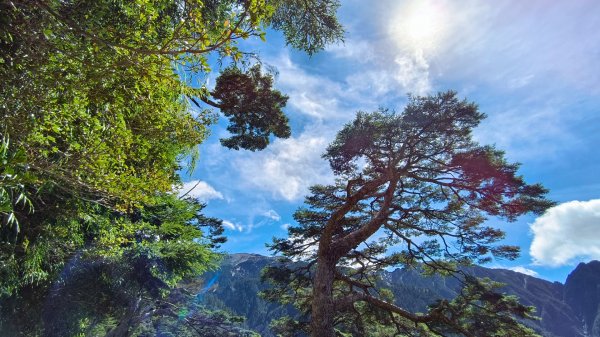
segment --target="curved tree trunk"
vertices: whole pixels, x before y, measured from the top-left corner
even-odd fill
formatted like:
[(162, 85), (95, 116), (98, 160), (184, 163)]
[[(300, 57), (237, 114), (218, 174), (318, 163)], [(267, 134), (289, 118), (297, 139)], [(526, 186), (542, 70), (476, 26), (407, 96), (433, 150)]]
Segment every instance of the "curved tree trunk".
[(332, 258), (319, 251), (314, 281), (311, 320), (311, 337), (334, 337), (335, 335), (333, 323), (334, 313), (333, 288), (334, 279), (335, 263)]

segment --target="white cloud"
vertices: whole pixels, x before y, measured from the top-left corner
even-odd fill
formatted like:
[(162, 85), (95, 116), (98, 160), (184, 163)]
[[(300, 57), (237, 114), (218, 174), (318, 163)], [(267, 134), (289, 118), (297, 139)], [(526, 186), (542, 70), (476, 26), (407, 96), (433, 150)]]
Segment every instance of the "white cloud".
[[(242, 215), (246, 217), (244, 221), (232, 220), (223, 220), (223, 226), (233, 231), (249, 234), (255, 229), (261, 227), (275, 224), (281, 220), (281, 216), (275, 210), (261, 206), (258, 206), (250, 204), (246, 204), (244, 208), (247, 211)], [(229, 215), (233, 217), (236, 216), (231, 213), (236, 211), (230, 209)]]
[(265, 150), (259, 153), (253, 153), (248, 156), (237, 158), (234, 166), (238, 169), (242, 182), (255, 189), (272, 193), (274, 197), (281, 198), (289, 201), (298, 200), (307, 193), (309, 186), (318, 183), (323, 183), (331, 180), (331, 174), (327, 166), (327, 162), (320, 157), (328, 142), (327, 137), (311, 135), (304, 133), (296, 138), (278, 140)]
[(277, 221), (281, 220), (281, 217), (275, 210), (271, 209), (267, 211), (262, 213), (263, 216), (275, 221)]
[(286, 223), (283, 224), (279, 227), (283, 230), (287, 231), (288, 229), (291, 225), (292, 224)]
[[(389, 52), (379, 53), (379, 45), (367, 39), (358, 37), (345, 45), (330, 48), (330, 53), (338, 57), (358, 61), (360, 65), (343, 77), (334, 73), (320, 74), (311, 73), (292, 61), (288, 51), (266, 60), (278, 69), (276, 85), (290, 97), (288, 104), (292, 112), (290, 116), (299, 115), (305, 117), (302, 134), (288, 139), (277, 139), (264, 151), (257, 153), (236, 155), (231, 160), (241, 179), (243, 187), (250, 187), (270, 193), (274, 197), (290, 201), (300, 200), (307, 192), (312, 184), (330, 182), (332, 177), (327, 164), (320, 156), (334, 136), (336, 131), (346, 122), (352, 119), (358, 110), (372, 111), (386, 103), (385, 97), (393, 94), (404, 98), (406, 93), (424, 94), (431, 89), (428, 72), (429, 66), (422, 51), (412, 49), (401, 51), (396, 48)], [(358, 52), (357, 47), (372, 51), (370, 52)], [(378, 50), (377, 55), (373, 51)]]
[(291, 259), (294, 261), (300, 261), (310, 259), (315, 257), (317, 252), (318, 252), (319, 242), (318, 240), (312, 237), (310, 238), (304, 238), (293, 235), (287, 238), (288, 241), (297, 243), (296, 247), (302, 247), (302, 252), (296, 257)]
[(227, 220), (223, 220), (223, 226), (224, 226), (229, 229), (241, 232), (245, 229), (244, 228), (241, 224), (232, 222)]
[(530, 249), (530, 253), (536, 265), (563, 266), (582, 259), (600, 259), (600, 214), (600, 198), (588, 201), (573, 201), (564, 203), (551, 208), (543, 215), (537, 218), (531, 226), (534, 237)]
[(198, 199), (202, 201), (207, 201), (213, 199), (224, 199), (222, 194), (207, 183), (203, 181), (197, 180), (186, 182), (177, 190), (178, 195), (181, 196), (186, 195)]
[(399, 84), (408, 91), (417, 95), (425, 95), (431, 91), (431, 86), (429, 72), (429, 64), (425, 57), (423, 52), (420, 48), (413, 52), (415, 53), (400, 55), (393, 60), (397, 66), (394, 77)]
[(353, 38), (351, 37), (346, 39), (343, 43), (331, 45), (326, 48), (326, 52), (331, 53), (334, 57), (338, 58), (342, 58), (349, 59), (353, 61), (357, 61), (361, 63), (370, 63), (376, 60), (376, 54), (375, 50), (372, 45), (368, 40)]
[[(363, 99), (380, 100), (385, 94), (392, 93), (403, 96), (408, 93), (424, 95), (432, 90), (431, 77), (429, 71), (430, 65), (429, 54), (425, 51), (423, 46), (409, 43), (403, 43), (401, 39), (396, 38), (396, 33), (389, 34), (385, 33), (381, 38), (373, 39), (369, 36), (355, 38), (343, 45), (339, 45), (329, 50), (334, 57), (349, 60), (355, 64), (354, 72), (346, 78), (349, 91), (359, 93)], [(379, 106), (383, 102), (377, 102)]]
[(520, 273), (534, 277), (538, 277), (539, 275), (537, 272), (531, 269), (523, 267), (524, 266), (517, 266), (513, 267), (505, 268), (519, 273)]
[(370, 99), (371, 106), (378, 106), (382, 104), (382, 101), (377, 101), (382, 97), (397, 90), (395, 80), (390, 72), (383, 70), (370, 70), (365, 69), (365, 70), (348, 75), (345, 80), (348, 87), (348, 91), (359, 97), (366, 99)]
[(323, 76), (310, 74), (292, 61), (288, 52), (285, 52), (278, 55), (276, 58), (267, 60), (277, 68), (278, 74), (276, 81), (277, 87), (283, 91), (289, 96), (288, 107), (294, 108), (299, 113), (308, 116), (317, 120), (327, 120), (343, 118), (346, 114), (339, 106), (340, 98), (344, 97), (346, 94), (340, 83)]

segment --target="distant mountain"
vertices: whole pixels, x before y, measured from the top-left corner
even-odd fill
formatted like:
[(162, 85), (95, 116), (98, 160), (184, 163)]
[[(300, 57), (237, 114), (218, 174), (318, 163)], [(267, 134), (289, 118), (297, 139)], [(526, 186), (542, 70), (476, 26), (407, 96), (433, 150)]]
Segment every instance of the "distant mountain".
[(220, 270), (204, 275), (205, 280), (217, 280), (214, 284), (203, 296), (203, 304), (210, 308), (217, 309), (227, 309), (237, 315), (246, 317), (245, 327), (260, 333), (262, 337), (276, 337), (269, 331), (269, 324), (272, 319), (296, 313), (292, 307), (284, 307), (276, 303), (267, 302), (258, 297), (258, 293), (267, 287), (260, 281), (261, 270), (270, 263), (274, 262), (274, 258), (251, 254), (234, 254), (228, 256), (222, 263)]
[(572, 308), (576, 315), (583, 323), (583, 328), (587, 336), (594, 337), (600, 337), (600, 261), (593, 261), (592, 262), (579, 264), (568, 276), (564, 287), (564, 298), (566, 303)]
[[(474, 267), (465, 270), (476, 277), (487, 277), (495, 281), (506, 284), (503, 290), (507, 293), (518, 296), (523, 304), (536, 306), (537, 311), (536, 315), (541, 317), (541, 321), (530, 321), (524, 322), (546, 337), (600, 337), (600, 262), (594, 261), (587, 264), (582, 263), (570, 274), (564, 285), (558, 282), (551, 282), (509, 270)], [(267, 265), (274, 262), (274, 258), (251, 254), (232, 254), (225, 259), (219, 271), (204, 275), (205, 283), (213, 283), (202, 296), (205, 305), (212, 308), (229, 310), (236, 314), (246, 317), (245, 327), (258, 332), (264, 337), (274, 337), (268, 327), (270, 320), (287, 314), (294, 315), (294, 309), (267, 302), (258, 297), (258, 292), (266, 287), (260, 280), (260, 272)], [(458, 281), (451, 278), (435, 277), (425, 277), (411, 269), (398, 269), (391, 272), (382, 272), (383, 285), (394, 292), (397, 304), (411, 310), (422, 311), (435, 299), (454, 297), (459, 286)]]

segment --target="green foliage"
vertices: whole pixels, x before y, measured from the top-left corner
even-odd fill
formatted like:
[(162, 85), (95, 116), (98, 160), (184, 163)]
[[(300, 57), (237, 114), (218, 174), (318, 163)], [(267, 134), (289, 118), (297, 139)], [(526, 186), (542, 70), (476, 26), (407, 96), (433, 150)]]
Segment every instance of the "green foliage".
[(209, 310), (199, 305), (191, 304), (188, 309), (180, 310), (177, 316), (167, 311), (162, 311), (160, 316), (156, 316), (152, 318), (151, 324), (147, 324), (137, 331), (131, 335), (137, 337), (170, 336), (195, 337), (199, 336), (208, 337), (260, 337), (259, 333), (241, 328), (240, 324), (244, 321), (244, 317), (233, 315), (227, 311)]
[(270, 326), (273, 332), (279, 337), (286, 337), (305, 336), (309, 332), (307, 324), (295, 320), (288, 316), (285, 316), (280, 318), (272, 320)]
[(257, 333), (240, 327), (244, 321), (244, 317), (234, 315), (226, 310), (210, 310), (202, 303), (206, 302), (200, 299), (207, 285), (197, 279), (183, 282), (165, 298), (156, 302), (154, 311), (145, 318), (136, 329), (132, 331), (131, 336), (142, 337), (168, 336), (194, 337), (198, 336), (213, 337), (261, 337)]
[(33, 206), (25, 190), (25, 183), (29, 182), (34, 179), (28, 171), (25, 154), (22, 149), (17, 149), (11, 148), (9, 139), (6, 137), (0, 140), (0, 216), (2, 216), (0, 224), (0, 230), (5, 236), (7, 231), (12, 231), (15, 236), (20, 232), (18, 219), (15, 214), (15, 208), (28, 210), (29, 212), (33, 211)]
[[(272, 75), (262, 73), (257, 65), (243, 72), (235, 66), (248, 63), (252, 56), (239, 48), (239, 40), (264, 37), (268, 26), (283, 30), (291, 44), (312, 54), (342, 35), (334, 15), (336, 7), (314, 0), (301, 2), (254, 0), (226, 0), (208, 1), (134, 0), (18, 1), (0, 0), (0, 121), (0, 217), (0, 308), (4, 313), (0, 325), (26, 331), (20, 323), (32, 326), (26, 333), (35, 335), (45, 298), (66, 293), (65, 304), (86, 303), (86, 307), (70, 306), (73, 321), (46, 320), (48, 334), (119, 334), (135, 322), (141, 311), (139, 296), (157, 297), (184, 278), (212, 268), (218, 256), (211, 251), (223, 242), (221, 222), (201, 215), (202, 205), (193, 200), (178, 200), (172, 190), (181, 183), (178, 172), (185, 167), (191, 170), (198, 156), (197, 147), (206, 137), (218, 114), (205, 108), (190, 109), (196, 98), (212, 103), (211, 96), (220, 101), (216, 106), (231, 122), (232, 137), (223, 141), (225, 146), (254, 150), (263, 149), (273, 137), (289, 137), (288, 118), (281, 112), (288, 98), (273, 88)], [(224, 69), (212, 94), (200, 82), (210, 71), (209, 59), (232, 64)], [(282, 10), (301, 17), (308, 8), (314, 17), (327, 18), (327, 24), (312, 20), (308, 25), (282, 19)], [(84, 300), (90, 294), (99, 294), (96, 303)], [(244, 111), (231, 104), (244, 104)]]
[[(123, 256), (133, 245), (135, 235), (141, 232), (167, 237), (181, 231), (179, 238), (155, 242), (144, 240), (136, 243), (138, 251), (154, 260), (163, 259), (168, 268), (154, 270), (172, 284), (182, 277), (180, 271), (199, 269), (191, 265), (180, 270), (170, 263), (177, 255), (195, 256), (199, 245), (212, 246), (215, 242), (195, 242), (197, 235), (180, 222), (174, 221), (155, 228), (147, 222), (126, 220), (137, 211), (163, 205), (162, 196), (180, 183), (179, 172), (189, 159), (188, 169), (192, 169), (197, 156), (197, 145), (206, 138), (216, 115), (208, 109), (192, 110), (190, 104), (196, 98), (210, 100), (211, 94), (223, 104), (222, 113), (230, 119), (233, 136), (224, 142), (232, 148), (263, 149), (269, 142), (269, 137), (289, 137), (288, 121), (282, 111), (287, 98), (273, 87), (273, 78), (254, 66), (244, 73), (234, 66), (249, 61), (252, 56), (239, 48), (239, 41), (255, 37), (263, 39), (268, 25), (284, 30), (296, 23), (284, 22), (276, 14), (284, 10), (298, 14), (306, 8), (328, 17), (336, 25), (300, 26), (286, 35), (291, 41), (301, 36), (320, 43), (293, 44), (312, 53), (332, 41), (331, 29), (342, 32), (335, 18), (335, 7), (322, 7), (317, 0), (299, 3), (258, 0), (188, 1), (181, 3), (165, 0), (142, 0), (12, 1), (0, 0), (0, 76), (3, 80), (0, 90), (1, 145), (0, 150), (0, 213), (2, 220), (0, 231), (0, 296), (8, 296), (29, 285), (40, 285), (52, 279), (71, 255), (82, 247), (93, 247), (93, 254), (108, 258)], [(220, 87), (211, 93), (199, 82), (210, 72), (209, 59), (234, 63), (219, 78)], [(241, 111), (230, 104), (238, 91), (249, 95), (239, 102), (250, 110)], [(218, 236), (218, 224), (212, 228)], [(198, 256), (200, 262), (207, 256)]]
[[(130, 215), (121, 214), (96, 205), (81, 206), (79, 215), (71, 215), (69, 224), (57, 222), (54, 226), (64, 226), (63, 247), (57, 242), (36, 245), (22, 268), (17, 270), (12, 278), (22, 281), (21, 287), (33, 284), (27, 277), (35, 271), (49, 271), (37, 280), (54, 279), (52, 286), (36, 296), (24, 298), (21, 294), (5, 299), (0, 308), (4, 311), (0, 320), (0, 330), (10, 331), (13, 324), (18, 331), (20, 321), (12, 322), (13, 318), (32, 306), (43, 307), (43, 312), (26, 313), (31, 319), (24, 323), (31, 329), (44, 329), (46, 336), (63, 336), (100, 330), (106, 333), (125, 323), (132, 330), (140, 321), (140, 315), (144, 314), (148, 303), (164, 296), (166, 290), (175, 286), (184, 278), (194, 276), (216, 267), (220, 256), (212, 251), (223, 240), (218, 235), (222, 229), (220, 220), (205, 217), (201, 212), (204, 206), (193, 199), (181, 200), (168, 193), (157, 198), (156, 204), (137, 210)], [(0, 284), (5, 288), (12, 285), (11, 279), (3, 279)], [(66, 243), (78, 237), (80, 242)], [(211, 237), (204, 233), (203, 228), (207, 233), (212, 232)], [(82, 246), (84, 240), (90, 243)], [(52, 233), (60, 233), (55, 229)]]
[(336, 16), (336, 11), (339, 6), (339, 1), (335, 0), (304, 1), (300, 0), (272, 0), (271, 3), (275, 6), (275, 11), (271, 21), (273, 28), (284, 31), (283, 32), (288, 44), (295, 48), (305, 50), (310, 55), (322, 49), (328, 44), (341, 40), (343, 37), (343, 28), (338, 22)]
[[(18, 4), (1, 3), (7, 14), (0, 28), (2, 34), (1, 73), (6, 83), (2, 88), (2, 113), (7, 132), (12, 134), (18, 146), (25, 148), (34, 170), (81, 192), (102, 192), (100, 201), (110, 203), (110, 197), (125, 203), (143, 200), (157, 188), (162, 191), (169, 189), (173, 180), (172, 174), (180, 155), (187, 153), (206, 136), (206, 127), (211, 121), (205, 111), (198, 116), (190, 115), (185, 97), (199, 93), (173, 72), (208, 72), (207, 60), (211, 52), (230, 55), (239, 39), (264, 34), (264, 23), (273, 13), (273, 4), (267, 5), (259, 1), (249, 1), (240, 9), (237, 1), (186, 2), (185, 6), (178, 6), (170, 1), (83, 1), (72, 3), (54, 1)], [(265, 104), (265, 100), (273, 100), (274, 112), (260, 117), (273, 117), (272, 127), (257, 125), (258, 129), (280, 136), (290, 135), (287, 120), (280, 109), (285, 103), (285, 97), (275, 90), (270, 98), (272, 79), (253, 67), (247, 75), (234, 68), (227, 68), (220, 82), (236, 84), (242, 90), (256, 89), (261, 99), (256, 105)], [(239, 112), (234, 112), (231, 105), (226, 105), (225, 115), (233, 118), (236, 125), (268, 122), (258, 118), (242, 122)], [(215, 94), (224, 99), (232, 94), (218, 87)], [(292, 4), (275, 5), (293, 12), (298, 9)], [(253, 102), (248, 98), (241, 103), (248, 105)], [(307, 34), (321, 34), (319, 30), (313, 30)]]
[[(79, 247), (84, 244), (84, 233), (80, 222), (71, 217), (72, 213), (61, 213), (58, 205), (48, 205), (52, 213), (48, 212), (44, 215), (54, 214), (56, 217), (43, 220), (39, 218), (41, 212), (37, 212), (26, 218), (21, 218), (21, 229), (17, 234), (12, 230), (8, 230), (8, 226), (2, 229), (3, 234), (0, 252), (0, 259), (2, 263), (0, 267), (0, 297), (13, 296), (18, 289), (42, 286), (59, 273), (66, 259)], [(29, 224), (32, 220), (38, 222), (34, 232)], [(64, 204), (66, 209), (71, 205)]]
[[(289, 239), (275, 239), (271, 249), (291, 259), (306, 262), (295, 266), (273, 267), (265, 274), (276, 286), (267, 294), (268, 298), (296, 303), (306, 316), (311, 316), (311, 336), (333, 335), (335, 329), (359, 337), (369, 325), (393, 326), (397, 333), (418, 336), (441, 330), (465, 336), (478, 336), (487, 328), (486, 335), (532, 335), (516, 321), (529, 316), (529, 309), (518, 305), (515, 300), (492, 292), (484, 283), (471, 281), (459, 268), (474, 263), (484, 263), (495, 257), (513, 259), (518, 255), (518, 247), (497, 244), (505, 236), (501, 230), (485, 225), (487, 216), (496, 216), (511, 221), (528, 212), (539, 214), (554, 204), (545, 198), (546, 189), (538, 184), (527, 184), (517, 172), (518, 164), (508, 163), (500, 151), (491, 146), (477, 144), (470, 134), (484, 117), (475, 104), (459, 100), (453, 91), (426, 97), (411, 97), (403, 112), (398, 113), (382, 110), (371, 113), (359, 112), (354, 120), (343, 128), (324, 154), (337, 178), (335, 184), (313, 186), (304, 206), (293, 215), (299, 224), (289, 228)], [(458, 279), (466, 285), (457, 299), (450, 303), (446, 302), (424, 314), (418, 314), (394, 303), (392, 298), (378, 286), (378, 270), (397, 267), (419, 267), (427, 275), (438, 274)], [(476, 319), (490, 320), (484, 327), (477, 326)]]
[(282, 110), (286, 103), (288, 98), (272, 88), (273, 81), (270, 76), (262, 74), (258, 65), (251, 68), (246, 75), (236, 68), (228, 68), (223, 71), (217, 80), (215, 88), (211, 95), (220, 101), (219, 106), (225, 116), (229, 118), (230, 124), (227, 129), (233, 136), (221, 140), (222, 145), (236, 150), (242, 148), (252, 150), (263, 150), (269, 143), (269, 136), (272, 134), (280, 138), (286, 138), (290, 136), (290, 130), (287, 118)]
[(480, 280), (468, 276), (459, 296), (451, 301), (440, 301), (436, 304), (431, 306), (430, 311), (440, 315), (445, 320), (449, 320), (455, 317), (459, 317), (459, 327), (452, 329), (438, 323), (431, 324), (427, 327), (434, 332), (455, 333), (466, 333), (475, 336), (488, 336), (492, 337), (511, 336), (533, 337), (538, 336), (533, 330), (524, 326), (515, 319), (536, 319), (533, 315), (535, 308), (521, 305), (515, 296), (509, 296), (505, 294), (501, 294), (495, 291), (503, 285), (488, 279)]

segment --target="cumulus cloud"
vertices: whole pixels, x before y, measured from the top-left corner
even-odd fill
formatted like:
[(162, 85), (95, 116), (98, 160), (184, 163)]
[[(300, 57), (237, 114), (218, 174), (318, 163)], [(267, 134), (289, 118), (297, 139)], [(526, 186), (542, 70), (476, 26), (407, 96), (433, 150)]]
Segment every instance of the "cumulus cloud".
[(560, 266), (567, 265), (577, 259), (600, 259), (600, 238), (598, 234), (600, 230), (600, 198), (588, 201), (573, 201), (564, 203), (551, 208), (543, 215), (537, 218), (531, 226), (534, 237), (530, 249), (530, 253), (536, 265)]
[(224, 199), (222, 194), (207, 183), (203, 181), (197, 180), (193, 180), (185, 183), (177, 191), (178, 195), (181, 196), (186, 195), (200, 200), (205, 202), (212, 199)]
[(298, 137), (277, 141), (261, 153), (254, 153), (250, 156), (235, 159), (235, 166), (238, 170), (243, 182), (253, 188), (263, 191), (271, 192), (274, 197), (281, 198), (289, 201), (298, 200), (307, 193), (309, 186), (330, 180), (331, 175), (325, 161), (320, 157), (328, 142), (326, 137), (304, 133)]

